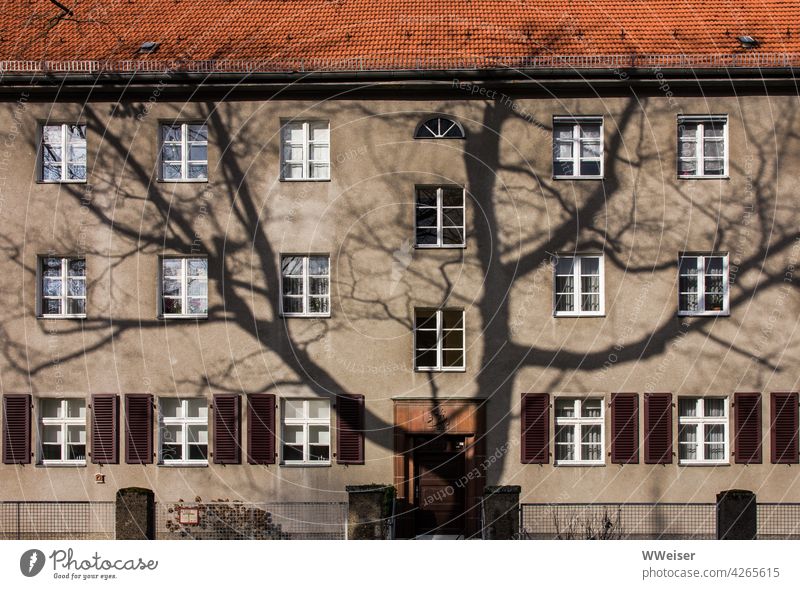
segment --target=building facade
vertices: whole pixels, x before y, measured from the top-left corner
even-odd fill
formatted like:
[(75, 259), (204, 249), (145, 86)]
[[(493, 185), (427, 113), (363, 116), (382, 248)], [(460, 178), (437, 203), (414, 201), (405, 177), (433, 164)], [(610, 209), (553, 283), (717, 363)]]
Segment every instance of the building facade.
[(798, 502), (798, 267), (800, 242), (794, 159), (800, 158), (795, 80), (789, 68), (758, 69), (754, 56), (778, 54), (769, 45), (750, 53), (736, 45), (743, 67), (512, 68), (240, 74), (183, 71), (50, 73), (3, 68), (1, 216), (3, 453), (0, 500), (108, 500), (121, 487), (153, 488), (158, 500), (339, 501), (347, 484), (394, 483), (403, 517), (401, 534), (475, 534), (480, 528), (480, 497), (489, 485), (520, 485), (525, 502), (710, 502), (723, 489), (746, 488), (769, 502)]

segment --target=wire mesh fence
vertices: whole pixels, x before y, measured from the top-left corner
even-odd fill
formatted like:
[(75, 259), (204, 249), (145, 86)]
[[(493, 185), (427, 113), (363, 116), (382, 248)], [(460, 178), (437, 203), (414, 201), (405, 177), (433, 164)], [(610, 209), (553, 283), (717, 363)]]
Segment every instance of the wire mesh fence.
[(50, 540), (106, 540), (115, 538), (115, 502), (65, 501), (0, 501), (0, 539), (5, 540), (21, 539)]
[(781, 540), (800, 539), (800, 503), (758, 503), (757, 508), (757, 531), (759, 539), (772, 540), (783, 539)]
[(156, 507), (156, 539), (190, 539), (237, 540), (260, 539), (266, 540), (317, 539), (337, 540), (346, 538), (347, 503), (323, 502), (288, 502), (266, 503), (222, 502), (182, 503), (158, 503)]
[(541, 504), (522, 504), (520, 534), (523, 539), (716, 539), (716, 505), (712, 503), (600, 503), (588, 504), (566, 503), (545, 503)]

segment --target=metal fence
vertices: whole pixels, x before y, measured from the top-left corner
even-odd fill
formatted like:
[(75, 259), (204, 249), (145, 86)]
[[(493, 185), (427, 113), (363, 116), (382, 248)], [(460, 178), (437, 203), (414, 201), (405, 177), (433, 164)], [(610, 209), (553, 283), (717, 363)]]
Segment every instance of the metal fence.
[(65, 501), (0, 501), (0, 539), (5, 540), (21, 539), (46, 540), (106, 540), (115, 538), (115, 502)]
[(716, 505), (712, 503), (598, 503), (588, 504), (566, 503), (524, 504), (520, 506), (521, 516), (520, 535), (525, 539), (716, 539)]
[(218, 502), (184, 503), (157, 503), (156, 508), (156, 540), (185, 539), (241, 540), (258, 539), (269, 540), (314, 539), (337, 540), (346, 538), (347, 503), (311, 502), (248, 503), (240, 502)]
[(757, 525), (758, 539), (778, 539), (795, 540), (800, 539), (800, 503), (757, 503)]

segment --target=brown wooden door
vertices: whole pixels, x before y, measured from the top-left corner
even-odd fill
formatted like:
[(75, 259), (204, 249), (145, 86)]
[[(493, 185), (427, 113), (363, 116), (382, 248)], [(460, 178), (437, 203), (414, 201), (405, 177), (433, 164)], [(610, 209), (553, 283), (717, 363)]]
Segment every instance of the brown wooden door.
[(443, 440), (429, 440), (419, 446), (414, 453), (416, 490), (415, 529), (416, 535), (430, 534), (457, 535), (464, 535), (465, 487), (462, 478), (465, 474), (465, 462), (463, 450), (463, 438), (459, 439), (450, 438)]

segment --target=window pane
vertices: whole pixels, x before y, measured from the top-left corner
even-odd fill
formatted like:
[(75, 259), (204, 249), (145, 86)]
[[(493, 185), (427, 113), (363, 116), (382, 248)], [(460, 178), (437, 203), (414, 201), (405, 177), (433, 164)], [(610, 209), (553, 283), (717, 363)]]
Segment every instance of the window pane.
[(48, 315), (54, 315), (61, 314), (61, 299), (45, 299), (43, 302), (43, 314)]
[(593, 418), (597, 418), (601, 417), (602, 409), (602, 400), (598, 398), (599, 399), (587, 399), (583, 401), (581, 405), (582, 417)]
[(325, 425), (309, 425), (309, 444), (314, 445), (326, 446), (330, 444), (329, 426)]
[(299, 295), (303, 294), (303, 278), (294, 278), (284, 277), (283, 282), (283, 291), (285, 295)]
[(188, 438), (187, 442), (190, 444), (201, 445), (207, 445), (208, 441), (208, 430), (207, 425), (190, 425), (188, 428)]
[(303, 426), (299, 425), (288, 425), (284, 427), (284, 440), (285, 444), (302, 446), (304, 442), (303, 437)]
[(420, 229), (418, 226), (416, 233), (416, 245), (437, 245), (437, 231), (435, 228), (427, 229)]
[(416, 210), (416, 223), (417, 227), (437, 227), (437, 208), (418, 206)]
[(705, 299), (705, 311), (709, 311), (718, 312), (724, 311), (724, 295), (720, 294), (706, 294)]
[(724, 135), (724, 124), (720, 122), (708, 122), (704, 124), (704, 137), (709, 138), (722, 138)]
[(556, 124), (554, 127), (555, 131), (555, 135), (556, 139), (572, 139), (573, 135), (574, 124)]
[(61, 277), (61, 271), (62, 263), (60, 258), (42, 258), (42, 275), (46, 277)]
[(417, 351), (415, 357), (415, 363), (417, 367), (424, 368), (437, 368), (437, 354), (436, 350), (429, 350), (427, 351)]
[(443, 217), (442, 221), (444, 226), (451, 226), (459, 227), (464, 224), (464, 218), (463, 209), (460, 208), (447, 207), (443, 209), (442, 216)]
[(310, 140), (316, 142), (328, 142), (330, 133), (329, 130), (329, 126), (328, 122), (310, 122), (309, 125)]
[(72, 418), (76, 418), (85, 419), (86, 415), (85, 404), (85, 399), (70, 399), (66, 401), (67, 409), (67, 417)]
[(163, 179), (181, 179), (181, 164), (164, 163), (162, 166), (162, 175)]
[(286, 400), (284, 404), (284, 419), (296, 419), (305, 418), (304, 401), (300, 400)]
[(454, 206), (463, 207), (464, 203), (464, 190), (459, 187), (445, 187), (442, 189), (443, 195), (443, 206), (450, 207)]
[(285, 461), (303, 461), (303, 447), (284, 444), (283, 456)]
[(599, 284), (600, 279), (599, 276), (585, 276), (581, 278), (581, 288), (583, 293), (599, 293), (600, 289)]
[(679, 406), (679, 417), (697, 417), (697, 399), (689, 398), (680, 398), (678, 408)]
[(559, 161), (554, 163), (554, 174), (557, 176), (570, 176), (574, 175), (574, 167), (572, 162), (563, 161)]
[(282, 259), (282, 272), (284, 276), (290, 275), (295, 276), (301, 276), (303, 273), (303, 258), (299, 256), (284, 256)]
[(581, 158), (599, 158), (601, 154), (601, 144), (592, 142), (583, 142), (581, 145)]
[(40, 410), (42, 418), (58, 418), (62, 417), (62, 403), (60, 399), (48, 398), (40, 400)]
[(60, 144), (62, 140), (62, 129), (61, 125), (47, 125), (42, 127), (42, 138), (43, 142), (52, 144), (53, 143)]
[(556, 276), (556, 292), (560, 294), (561, 293), (570, 293), (574, 292), (574, 280), (572, 276)]
[(283, 297), (283, 312), (288, 314), (303, 313), (304, 310), (303, 305), (303, 301), (302, 297)]
[(207, 128), (205, 124), (192, 124), (187, 126), (188, 128), (188, 141), (207, 141), (208, 137), (207, 132)]
[(163, 312), (166, 314), (182, 314), (182, 303), (180, 298), (166, 298), (166, 296), (163, 300)]
[(458, 368), (463, 367), (464, 361), (463, 350), (457, 349), (459, 350), (443, 350), (442, 354), (443, 360), (443, 366), (451, 368)]
[(188, 177), (191, 179), (207, 179), (207, 165), (203, 164), (195, 164), (193, 163), (189, 165)]
[(309, 286), (310, 294), (315, 295), (328, 295), (329, 278), (317, 277), (315, 278), (309, 278)]
[(308, 400), (309, 418), (312, 419), (328, 419), (330, 416), (330, 402), (327, 400)]
[(418, 329), (436, 329), (437, 325), (436, 320), (436, 311), (432, 309), (415, 309), (415, 327)]
[(188, 295), (198, 297), (203, 297), (207, 296), (207, 287), (208, 283), (205, 278), (196, 278), (188, 280)]
[(67, 175), (68, 179), (73, 180), (82, 180), (86, 179), (86, 165), (81, 165), (69, 164), (67, 170)]
[(588, 461), (599, 461), (603, 459), (602, 452), (601, 425), (593, 425), (589, 426), (585, 425), (581, 427), (581, 459)]
[(311, 166), (311, 170), (310, 177), (316, 179), (329, 179), (329, 167), (327, 163), (326, 164), (312, 163)]
[(555, 409), (556, 407), (556, 417), (575, 417), (575, 401), (572, 399), (557, 399)]
[(71, 298), (67, 300), (67, 313), (74, 315), (82, 315), (86, 313), (85, 306), (86, 300), (82, 298), (80, 299), (73, 299)]
[(443, 333), (443, 347), (453, 349), (463, 349), (464, 345), (463, 336), (463, 330), (445, 330)]
[(162, 141), (181, 141), (181, 125), (162, 125), (161, 129), (162, 135)]
[(85, 259), (70, 259), (68, 262), (68, 276), (85, 276), (86, 264)]
[(180, 162), (182, 158), (181, 152), (181, 148), (179, 144), (163, 144), (162, 146), (161, 157), (163, 162)]
[(596, 139), (600, 138), (601, 130), (601, 125), (598, 123), (584, 123), (580, 125), (580, 129), (582, 138), (592, 139)]
[(329, 259), (324, 256), (313, 256), (309, 258), (309, 274), (314, 275), (329, 275)]
[(679, 429), (679, 460), (695, 460), (698, 458), (697, 453), (697, 425), (682, 425)]
[(704, 156), (707, 157), (722, 158), (724, 155), (724, 143), (721, 141), (706, 141), (704, 144)]
[(570, 294), (564, 295), (558, 295), (556, 299), (556, 312), (570, 312), (574, 311), (574, 295)]
[(85, 296), (85, 284), (86, 284), (84, 279), (68, 279), (68, 296)]
[(433, 187), (417, 187), (417, 204), (421, 206), (437, 206), (438, 199), (437, 198), (437, 189)]
[[(43, 162), (46, 164), (56, 164), (62, 162), (62, 149), (59, 143), (58, 145), (47, 145), (43, 146)], [(58, 168), (60, 171), (60, 166)]]
[(600, 162), (596, 161), (580, 161), (580, 175), (585, 176), (600, 176)]
[(189, 297), (187, 300), (188, 309), (188, 313), (196, 315), (200, 315), (207, 314), (208, 308), (208, 302), (206, 297), (200, 298)]
[(698, 276), (685, 276), (683, 275), (679, 277), (679, 286), (680, 292), (687, 293), (696, 293), (698, 290)]
[(695, 312), (699, 311), (698, 295), (694, 294), (681, 294), (679, 298), (679, 307), (681, 311), (691, 312)]
[(208, 273), (208, 260), (205, 258), (191, 258), (187, 260), (187, 271), (189, 276), (200, 276), (205, 277)]
[(681, 141), (679, 144), (679, 156), (681, 157), (694, 158), (696, 155), (696, 145), (697, 145), (695, 141)]
[(62, 280), (58, 278), (45, 278), (43, 281), (43, 292), (44, 296), (61, 296), (62, 292)]
[(704, 413), (706, 417), (725, 417), (725, 398), (704, 398)]
[(679, 133), (679, 137), (688, 138), (695, 138), (697, 134), (697, 124), (693, 123), (683, 122), (679, 121), (679, 125), (678, 129)]
[(444, 310), (442, 313), (442, 325), (443, 329), (463, 328), (463, 312), (459, 310), (457, 311)]
[(681, 159), (678, 163), (679, 175), (684, 176), (692, 176), (697, 174), (696, 167), (696, 162), (694, 159), (688, 160)]
[(444, 245), (464, 245), (464, 234), (462, 229), (444, 228), (442, 234), (442, 241)]
[(556, 273), (560, 275), (571, 275), (573, 272), (574, 262), (574, 258), (558, 258), (556, 265)]
[(556, 438), (556, 461), (574, 461), (576, 458), (574, 454), (574, 426), (562, 426), (557, 429)]
[(181, 296), (181, 280), (177, 279), (165, 278), (162, 284), (162, 294), (165, 296)]
[(723, 174), (724, 170), (723, 160), (717, 160), (706, 159), (704, 162), (704, 173), (707, 175), (719, 175)]
[(299, 163), (294, 163), (290, 164), (284, 164), (284, 177), (292, 179), (302, 179), (304, 176), (304, 168), (303, 164)]
[(309, 296), (309, 313), (316, 313), (325, 314), (329, 312), (329, 300), (327, 296)]
[(207, 161), (208, 158), (207, 153), (207, 144), (190, 144), (189, 149), (188, 159), (192, 161)]
[(705, 425), (705, 459), (719, 461), (725, 459), (725, 446), (724, 442), (725, 426), (720, 424)]
[(86, 460), (86, 434), (84, 426), (69, 426), (68, 428), (67, 445), (67, 460)]
[(180, 399), (176, 398), (165, 398), (160, 398), (160, 410), (162, 417), (172, 418), (181, 417), (182, 415), (182, 408)]
[(189, 460), (207, 460), (207, 444), (189, 444), (188, 446)]
[(318, 145), (312, 144), (310, 147), (310, 160), (317, 162), (329, 162), (329, 149), (327, 145)]
[(424, 330), (418, 329), (416, 332), (416, 347), (421, 350), (434, 349), (437, 344), (437, 334), (435, 330)]
[(186, 400), (187, 408), (187, 417), (207, 419), (208, 413), (208, 409), (207, 400), (204, 398), (191, 398)]

